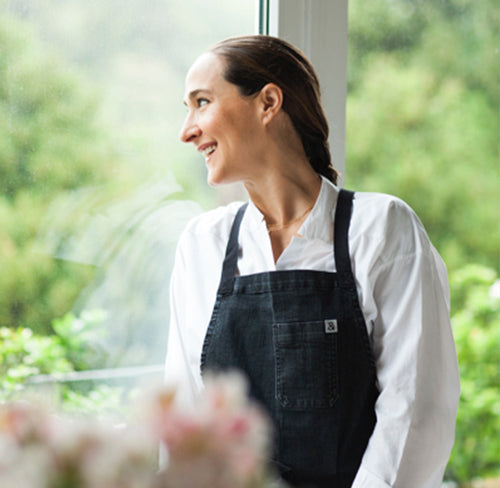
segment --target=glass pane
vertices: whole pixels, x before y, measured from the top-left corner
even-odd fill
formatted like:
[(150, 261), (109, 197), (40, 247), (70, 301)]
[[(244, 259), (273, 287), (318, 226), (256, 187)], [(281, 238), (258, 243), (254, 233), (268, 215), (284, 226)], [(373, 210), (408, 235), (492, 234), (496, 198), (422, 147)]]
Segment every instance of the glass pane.
[[(168, 325), (168, 285), (176, 240), (188, 217), (221, 197), (207, 189), (205, 167), (197, 155), (178, 141), (178, 133), (185, 115), (183, 97), (185, 73), (196, 56), (220, 38), (254, 32), (255, 0), (150, 0), (7, 0), (0, 3), (0, 324), (4, 338), (13, 341), (19, 350), (12, 364), (3, 363), (0, 372), (4, 376), (14, 372), (21, 380), (34, 374), (141, 365), (161, 365), (165, 356)], [(56, 342), (38, 345), (38, 357), (28, 351), (35, 339), (28, 334), (55, 336)], [(17, 385), (10, 375), (10, 390)], [(29, 329), (16, 333), (17, 326)]]

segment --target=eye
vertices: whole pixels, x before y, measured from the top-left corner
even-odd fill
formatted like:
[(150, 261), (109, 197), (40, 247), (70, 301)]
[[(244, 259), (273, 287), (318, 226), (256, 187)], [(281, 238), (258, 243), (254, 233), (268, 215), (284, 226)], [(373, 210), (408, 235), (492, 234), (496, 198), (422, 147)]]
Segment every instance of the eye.
[(208, 104), (209, 102), (209, 100), (205, 98), (199, 98), (195, 101), (197, 101), (197, 104), (200, 108)]

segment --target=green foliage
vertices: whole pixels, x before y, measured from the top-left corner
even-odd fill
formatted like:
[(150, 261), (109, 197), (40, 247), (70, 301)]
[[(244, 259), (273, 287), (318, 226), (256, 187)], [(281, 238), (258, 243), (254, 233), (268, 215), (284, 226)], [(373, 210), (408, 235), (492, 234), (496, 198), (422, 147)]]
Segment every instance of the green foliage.
[(83, 393), (73, 388), (66, 388), (64, 392), (64, 398), (61, 407), (64, 412), (71, 414), (82, 414), (97, 418), (122, 416), (124, 417), (127, 409), (127, 405), (124, 401), (125, 394), (123, 388), (114, 386), (102, 385), (94, 385), (90, 390)]
[(369, 9), (364, 1), (354, 0), (350, 5), (350, 92), (347, 103), (347, 186), (360, 190), (379, 191), (395, 194), (407, 201), (420, 216), (432, 239), (452, 270), (470, 262), (478, 262), (495, 268), (499, 267), (500, 217), (500, 159), (498, 139), (499, 122), (498, 107), (499, 100), (498, 55), (492, 47), (500, 43), (498, 2), (458, 0), (416, 3), (403, 0), (392, 1), (389, 10), (385, 0), (370, 2)]
[(0, 222), (0, 324), (10, 327), (29, 326), (41, 331), (50, 331), (50, 320), (55, 316), (61, 316), (69, 309), (78, 294), (93, 274), (92, 269), (78, 265), (54, 261), (51, 257), (43, 255), (37, 245), (38, 226), (55, 195), (87, 185), (105, 182), (112, 174), (115, 157), (105, 133), (98, 122), (96, 93), (81, 78), (44, 50), (25, 25), (6, 16), (0, 16)]
[[(55, 377), (59, 374), (91, 369), (99, 366), (105, 352), (99, 347), (104, 334), (102, 324), (104, 316), (100, 310), (86, 312), (80, 318), (69, 314), (52, 322), (56, 334), (45, 336), (35, 334), (31, 329), (20, 327), (16, 329), (4, 327), (0, 328), (0, 401), (5, 401), (34, 390), (37, 385), (29, 379), (39, 375), (51, 375)], [(123, 413), (123, 399), (124, 391), (122, 387), (97, 384), (92, 382), (66, 383), (54, 382), (52, 386), (54, 398), (66, 412), (100, 416)]]
[(453, 300), (452, 326), (456, 342), (461, 378), (461, 395), (457, 420), (455, 444), (447, 470), (447, 477), (461, 482), (482, 476), (500, 474), (500, 287), (499, 276), (491, 269), (475, 265), (470, 265), (452, 274), (450, 282)]
[(33, 375), (44, 374), (61, 373), (73, 371), (73, 366), (66, 356), (66, 351), (58, 337), (54, 336), (47, 337), (34, 334), (31, 329), (20, 327), (16, 329), (1, 327), (0, 332), (0, 399), (5, 399), (14, 393), (22, 390), (25, 380)]
[(106, 353), (102, 346), (103, 340), (107, 337), (107, 332), (102, 325), (106, 317), (106, 313), (101, 310), (91, 310), (89, 311), (83, 311), (80, 317), (76, 317), (71, 313), (66, 314), (63, 318), (53, 320), (52, 326), (60, 342), (66, 353), (66, 356), (76, 370), (82, 370), (102, 367), (105, 361)]
[(78, 187), (84, 184), (94, 183), (107, 174), (106, 168), (101, 168), (102, 162), (109, 162), (110, 154), (95, 119), (97, 106), (97, 95), (87, 86), (77, 74), (72, 72), (55, 58), (42, 50), (25, 25), (3, 16), (0, 20), (0, 48), (3, 56), (0, 65), (0, 125), (2, 159), (0, 178), (3, 194), (12, 202), (20, 195), (28, 190), (30, 194), (49, 195), (56, 191)]

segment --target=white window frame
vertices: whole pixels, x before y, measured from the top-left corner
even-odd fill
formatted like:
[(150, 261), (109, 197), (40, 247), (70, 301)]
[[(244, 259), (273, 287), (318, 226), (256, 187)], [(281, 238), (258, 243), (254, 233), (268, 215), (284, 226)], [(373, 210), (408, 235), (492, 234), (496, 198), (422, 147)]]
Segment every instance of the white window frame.
[(345, 169), (345, 114), (347, 85), (348, 0), (260, 0), (258, 4), (257, 27), (259, 32), (279, 37), (290, 42), (302, 50), (311, 61), (317, 72), (320, 82), (322, 94), (322, 101), (330, 126), (329, 142), (334, 166), (341, 174), (344, 181)]

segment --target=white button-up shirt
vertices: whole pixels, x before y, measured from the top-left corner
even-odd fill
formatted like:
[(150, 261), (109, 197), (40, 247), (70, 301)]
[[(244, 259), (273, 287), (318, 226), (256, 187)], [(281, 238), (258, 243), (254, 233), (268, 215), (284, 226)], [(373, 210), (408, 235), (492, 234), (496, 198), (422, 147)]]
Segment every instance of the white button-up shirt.
[[(417, 216), (405, 203), (395, 197), (373, 193), (356, 193), (349, 232), (350, 256), (360, 302), (377, 367), (377, 380), (380, 393), (375, 406), (377, 421), (354, 482), (353, 488), (439, 488), (454, 439), (454, 430), (459, 394), (459, 380), (456, 354), (449, 319), (449, 296), (446, 269)], [(171, 283), (171, 317), (166, 369), (167, 382), (177, 384), (181, 402), (192, 405), (203, 386), (200, 371), (201, 351), (214, 304), (230, 229), (236, 212), (241, 203), (236, 202), (200, 215), (190, 222), (180, 238)], [(263, 216), (251, 201), (242, 221), (239, 237), (240, 253), (237, 272), (243, 275), (275, 270), (308, 269), (334, 272), (335, 268), (333, 253), (333, 224), (338, 188), (323, 177), (320, 193), (311, 213), (276, 263)]]

